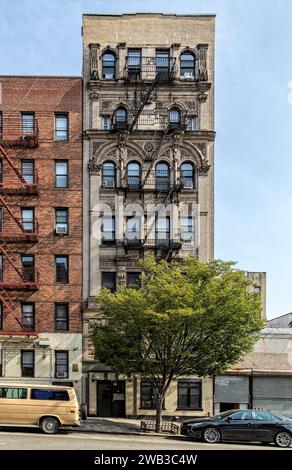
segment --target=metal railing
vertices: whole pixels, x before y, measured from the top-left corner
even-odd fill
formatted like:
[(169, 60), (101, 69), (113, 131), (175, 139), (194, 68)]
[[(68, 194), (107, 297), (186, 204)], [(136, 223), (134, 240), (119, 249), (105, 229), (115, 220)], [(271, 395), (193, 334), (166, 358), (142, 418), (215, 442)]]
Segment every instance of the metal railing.
[(144, 56), (138, 57), (127, 56), (125, 63), (125, 80), (132, 82), (143, 80), (152, 80), (157, 79), (157, 82), (168, 82), (173, 80), (176, 70), (176, 58), (165, 58), (162, 63), (161, 58), (155, 56), (151, 57)]

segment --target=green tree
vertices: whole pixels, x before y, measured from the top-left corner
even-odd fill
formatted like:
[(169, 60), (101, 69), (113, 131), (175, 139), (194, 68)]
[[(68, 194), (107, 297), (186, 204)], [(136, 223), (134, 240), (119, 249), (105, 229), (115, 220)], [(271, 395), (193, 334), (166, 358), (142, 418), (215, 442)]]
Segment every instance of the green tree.
[(251, 283), (242, 271), (236, 270), (233, 262), (214, 261), (205, 264), (192, 257), (181, 264), (155, 261), (154, 257), (149, 257), (142, 265), (141, 288), (124, 287), (115, 293), (110, 293), (107, 289), (103, 289), (97, 299), (103, 326), (95, 327), (93, 339), (95, 347), (96, 357), (117, 372), (129, 375), (136, 373), (147, 379), (157, 391), (156, 402), (156, 432), (160, 432), (161, 424), (162, 405), (167, 391), (172, 380), (182, 376), (196, 375), (203, 377), (221, 373), (234, 364), (246, 353), (251, 351), (258, 333), (264, 325), (261, 319), (261, 302), (258, 294), (254, 294), (249, 287)]

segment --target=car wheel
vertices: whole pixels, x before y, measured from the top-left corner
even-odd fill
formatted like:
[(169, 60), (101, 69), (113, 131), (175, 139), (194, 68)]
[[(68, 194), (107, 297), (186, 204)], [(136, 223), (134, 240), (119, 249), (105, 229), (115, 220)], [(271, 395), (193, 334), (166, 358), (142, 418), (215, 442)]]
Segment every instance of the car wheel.
[(284, 448), (285, 447), (289, 447), (291, 443), (291, 435), (287, 432), (283, 431), (279, 431), (275, 437), (275, 444), (280, 447)]
[(59, 430), (60, 425), (57, 419), (53, 417), (46, 417), (41, 420), (40, 427), (42, 431), (43, 432), (47, 434), (56, 434)]
[(215, 443), (219, 442), (221, 437), (220, 433), (217, 428), (213, 427), (209, 427), (205, 429), (203, 433), (203, 438), (204, 442), (211, 443)]

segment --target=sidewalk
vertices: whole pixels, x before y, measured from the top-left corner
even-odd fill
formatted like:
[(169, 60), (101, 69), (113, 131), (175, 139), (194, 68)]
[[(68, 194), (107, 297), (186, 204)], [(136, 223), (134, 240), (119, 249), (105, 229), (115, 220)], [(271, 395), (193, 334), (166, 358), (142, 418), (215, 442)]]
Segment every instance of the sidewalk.
[(141, 423), (141, 419), (112, 418), (102, 418), (87, 418), (87, 420), (81, 422), (81, 426), (78, 428), (66, 428), (73, 431), (82, 432), (102, 433), (113, 434), (130, 434), (141, 435), (148, 436), (146, 435), (167, 436), (175, 436), (175, 434), (168, 433), (166, 432), (158, 434), (151, 431), (144, 432), (140, 429)]

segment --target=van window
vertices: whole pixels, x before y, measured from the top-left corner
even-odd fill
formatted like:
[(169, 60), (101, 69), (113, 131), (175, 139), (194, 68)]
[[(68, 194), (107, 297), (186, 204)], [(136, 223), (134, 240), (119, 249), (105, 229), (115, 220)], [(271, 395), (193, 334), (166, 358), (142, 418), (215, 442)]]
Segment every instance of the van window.
[(42, 389), (41, 389), (32, 389), (31, 392), (31, 399), (42, 400), (52, 400), (65, 401), (69, 401), (69, 396), (67, 391), (65, 390)]
[(26, 399), (27, 397), (27, 389), (23, 388), (2, 388), (1, 386), (0, 391), (0, 398), (13, 399)]

